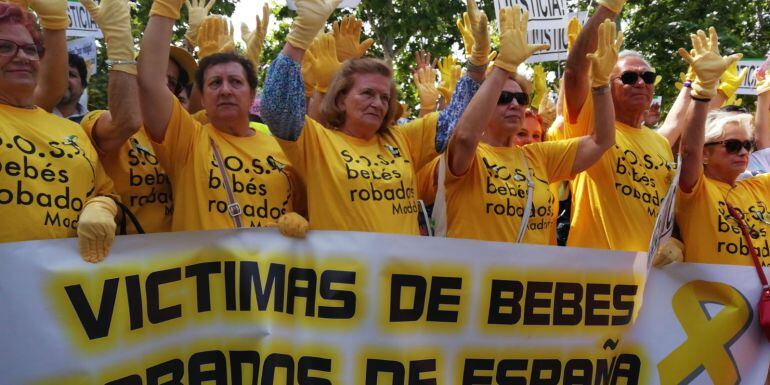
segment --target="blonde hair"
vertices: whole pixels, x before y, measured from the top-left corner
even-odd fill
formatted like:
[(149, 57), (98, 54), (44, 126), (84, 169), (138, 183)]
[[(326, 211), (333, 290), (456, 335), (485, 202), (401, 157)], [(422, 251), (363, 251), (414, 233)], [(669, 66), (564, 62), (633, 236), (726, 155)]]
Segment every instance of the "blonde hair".
[(340, 97), (344, 98), (353, 87), (355, 83), (355, 75), (362, 74), (378, 74), (389, 78), (390, 84), (390, 98), (387, 112), (378, 131), (379, 132), (386, 130), (396, 119), (400, 105), (398, 101), (396, 86), (392, 79), (393, 72), (391, 68), (385, 61), (371, 58), (363, 58), (357, 59), (347, 60), (335, 75), (331, 82), (326, 94), (320, 104), (320, 117), (324, 123), (332, 128), (338, 128), (345, 124), (346, 113), (343, 108), (338, 107), (337, 102)]
[(728, 112), (716, 110), (709, 113), (706, 120), (705, 139), (705, 143), (713, 142), (721, 139), (725, 133), (725, 127), (730, 123), (736, 123), (746, 132), (749, 138), (753, 138), (753, 116), (748, 113), (742, 113)]

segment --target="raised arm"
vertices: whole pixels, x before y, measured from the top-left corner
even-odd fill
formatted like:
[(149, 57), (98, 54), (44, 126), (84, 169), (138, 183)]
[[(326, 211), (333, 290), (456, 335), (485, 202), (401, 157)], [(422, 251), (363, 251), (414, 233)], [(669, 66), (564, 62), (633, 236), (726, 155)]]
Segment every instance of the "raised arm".
[(261, 101), (261, 115), (273, 134), (279, 138), (292, 141), (296, 141), (301, 134), (306, 113), (306, 106), (301, 69), (301, 63), (306, 51), (316, 36), (324, 27), (327, 20), (341, 0), (296, 0), (297, 13), (286, 39), (287, 41), (278, 57), (270, 66), (264, 87), (264, 92)]
[(591, 87), (594, 100), (594, 128), (590, 136), (585, 136), (580, 139), (574, 163), (571, 172), (574, 175), (586, 169), (595, 163), (615, 142), (615, 114), (609, 85), (611, 73), (616, 64), (623, 39), (622, 33), (618, 33), (614, 22), (607, 20), (599, 26), (597, 52), (586, 55), (591, 62)]
[(66, 42), (66, 30), (69, 25), (68, 9), (66, 0), (31, 0), (28, 5), (37, 13), (42, 30), (42, 36), (45, 43), (45, 54), (40, 62), (40, 68), (37, 86), (34, 92), (34, 98), (35, 104), (49, 112), (53, 110), (67, 90), (68, 74), (68, 54)]
[(658, 133), (665, 137), (668, 141), (674, 153), (678, 153), (678, 149), (673, 148), (681, 136), (686, 116), (686, 112), (689, 110), (689, 106), (692, 100), (689, 93), (690, 91), (690, 86), (684, 83), (674, 103), (668, 113), (664, 122), (658, 130)]
[(536, 51), (546, 49), (548, 45), (528, 45), (527, 40), (527, 27), (528, 13), (522, 13), (519, 6), (502, 9), (500, 13), (501, 36), (500, 53), (497, 57), (494, 67), (463, 113), (449, 141), (449, 152), (448, 167), (453, 174), (459, 176), (465, 174), (471, 166), (477, 146), (494, 110), (506, 79), (516, 73), (518, 66)]
[(145, 129), (153, 141), (162, 143), (171, 117), (174, 94), (167, 88), (166, 74), (170, 51), (170, 44), (173, 26), (180, 15), (183, 0), (155, 0), (150, 11), (150, 18), (144, 32), (141, 44), (141, 54), (139, 58), (139, 74), (138, 78), (140, 102)]
[(770, 80), (766, 77), (758, 77), (756, 86), (757, 90), (757, 105), (755, 117), (755, 128), (754, 133), (757, 150), (765, 149), (770, 147)]
[(117, 150), (134, 134), (138, 131), (142, 123), (136, 75), (137, 67), (134, 57), (134, 48), (131, 30), (129, 6), (127, 0), (102, 0), (98, 7), (92, 0), (80, 0), (84, 5), (102, 30), (105, 37), (108, 63), (111, 63), (109, 74), (108, 93), (109, 113), (102, 114), (93, 128), (92, 137), (97, 147), (102, 151), (109, 153)]
[(591, 83), (590, 76), (590, 62), (585, 55), (596, 51), (597, 45), (598, 27), (606, 19), (614, 20), (625, 4), (625, 0), (598, 0), (600, 5), (586, 23), (569, 52), (564, 73), (564, 87), (566, 95), (566, 105), (570, 117), (575, 117), (582, 108), (586, 100)]
[(719, 52), (718, 43), (718, 37), (715, 29), (711, 26), (708, 38), (704, 31), (699, 30), (697, 34), (691, 35), (694, 51), (694, 56), (681, 47), (678, 52), (686, 61), (692, 65), (695, 78), (692, 84), (691, 96), (693, 100), (687, 113), (680, 148), (682, 158), (681, 173), (679, 181), (679, 188), (686, 193), (691, 192), (703, 172), (703, 149), (705, 138), (705, 123), (709, 108), (709, 103), (717, 94), (717, 86), (720, 77), (730, 64), (740, 59), (742, 55), (738, 54), (727, 57), (722, 57)]

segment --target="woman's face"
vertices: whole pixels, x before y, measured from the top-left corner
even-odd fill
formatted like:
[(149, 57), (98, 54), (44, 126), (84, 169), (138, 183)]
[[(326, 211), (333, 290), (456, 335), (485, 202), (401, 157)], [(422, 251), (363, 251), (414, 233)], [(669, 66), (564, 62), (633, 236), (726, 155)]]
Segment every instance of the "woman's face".
[[(704, 147), (704, 163), (709, 175), (716, 176), (720, 179), (734, 179), (747, 169), (750, 152), (742, 147), (736, 152), (729, 152), (724, 144), (715, 143), (711, 144), (706, 143)], [(749, 134), (737, 122), (730, 122), (725, 125), (724, 135), (720, 138), (712, 142), (721, 142), (729, 140), (736, 140), (744, 142), (750, 139)]]
[(539, 121), (535, 117), (531, 116), (526, 116), (524, 120), (524, 125), (523, 129), (519, 130), (515, 136), (514, 141), (518, 146), (522, 146), (533, 143), (542, 142), (542, 128)]
[(346, 129), (368, 134), (376, 133), (381, 126), (388, 112), (391, 98), (396, 96), (391, 94), (391, 78), (378, 74), (355, 74), (353, 86), (347, 93), (338, 97), (337, 104), (345, 113), (345, 125)]
[(29, 92), (29, 96), (33, 92), (37, 83), (37, 75), (39, 68), (39, 56), (30, 53), (35, 45), (34, 41), (26, 28), (20, 24), (5, 23), (0, 25), (0, 92), (5, 93), (13, 92), (15, 94)]
[[(488, 124), (488, 126), (496, 131), (501, 131), (511, 133), (516, 133), (523, 129), (524, 120), (526, 105), (519, 105), (515, 98), (508, 103), (502, 104), (498, 103)], [(503, 92), (520, 93), (523, 91), (519, 84), (512, 79), (507, 79), (503, 88)]]
[(214, 65), (205, 70), (202, 90), (202, 103), (210, 119), (230, 120), (248, 117), (249, 109), (255, 93), (251, 88), (246, 77), (244, 68), (239, 62), (228, 62)]

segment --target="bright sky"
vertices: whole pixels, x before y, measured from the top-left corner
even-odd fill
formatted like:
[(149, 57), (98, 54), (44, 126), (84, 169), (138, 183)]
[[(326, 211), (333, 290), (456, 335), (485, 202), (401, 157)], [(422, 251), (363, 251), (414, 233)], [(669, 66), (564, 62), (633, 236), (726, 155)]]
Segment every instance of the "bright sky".
[[(252, 31), (255, 27), (256, 23), (255, 19), (257, 15), (261, 15), (261, 10), (266, 0), (240, 0), (236, 5), (235, 11), (232, 16), (232, 20), (234, 28), (234, 35), (235, 41), (240, 41), (241, 37), (240, 26), (242, 22), (245, 22)], [(270, 29), (274, 28), (274, 20), (271, 20)], [(267, 2), (272, 6), (276, 3), (274, 1)]]

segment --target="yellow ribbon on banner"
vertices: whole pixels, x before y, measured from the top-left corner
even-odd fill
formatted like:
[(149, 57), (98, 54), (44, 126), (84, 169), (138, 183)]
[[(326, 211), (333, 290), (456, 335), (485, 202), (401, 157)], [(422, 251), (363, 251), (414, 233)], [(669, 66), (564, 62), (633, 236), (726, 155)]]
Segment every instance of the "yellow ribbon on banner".
[[(681, 287), (673, 297), (672, 304), (675, 314), (687, 336), (687, 340), (658, 364), (658, 371), (661, 384), (674, 384), (687, 383), (696, 377), (705, 369), (714, 384), (735, 384), (739, 382), (739, 374), (729, 350), (730, 346), (746, 331), (753, 317), (750, 305), (742, 294), (734, 288), (723, 283), (702, 281), (690, 281)], [(725, 306), (715, 317), (711, 318), (703, 306), (707, 303), (713, 303)]]

